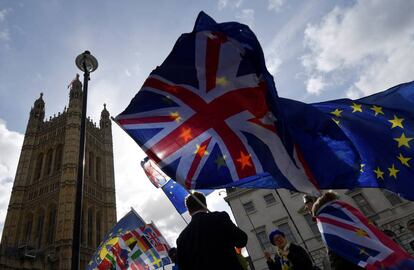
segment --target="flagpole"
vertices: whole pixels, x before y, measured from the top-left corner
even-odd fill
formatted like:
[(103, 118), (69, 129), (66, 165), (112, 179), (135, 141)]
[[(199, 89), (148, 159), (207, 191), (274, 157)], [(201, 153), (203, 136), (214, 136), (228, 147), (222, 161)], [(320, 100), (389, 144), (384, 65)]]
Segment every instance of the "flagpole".
[(291, 215), (282, 198), (277, 189), (274, 189), (282, 204), (284, 208), (287, 213), (289, 218), (292, 222), (300, 238), (304, 245), (304, 246), (308, 253), (312, 261), (312, 263), (315, 263), (308, 247), (297, 226), (293, 219)]

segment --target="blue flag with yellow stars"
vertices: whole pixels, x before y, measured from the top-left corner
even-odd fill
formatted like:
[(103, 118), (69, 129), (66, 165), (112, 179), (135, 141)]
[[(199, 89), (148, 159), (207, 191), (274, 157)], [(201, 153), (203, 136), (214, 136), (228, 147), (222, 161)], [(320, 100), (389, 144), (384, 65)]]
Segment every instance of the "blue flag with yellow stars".
[[(361, 159), (359, 177), (345, 181), (318, 182), (320, 189), (365, 187), (384, 188), (390, 190), (407, 199), (414, 200), (414, 194), (413, 189), (414, 181), (414, 82), (401, 84), (379, 93), (356, 100), (343, 99), (311, 104), (323, 112), (337, 124), (354, 145)], [(283, 99), (281, 103), (289, 118), (289, 112), (295, 117), (294, 109), (299, 102)], [(306, 160), (310, 162), (324, 163), (324, 157), (315, 152), (315, 158)], [(326, 168), (327, 173), (336, 168)]]
[[(187, 210), (185, 203), (185, 200), (189, 193), (186, 189), (176, 182), (171, 179), (166, 183), (166, 184), (162, 186), (162, 189), (171, 202), (174, 206), (179, 214), (184, 214)], [(201, 192), (206, 196), (212, 192), (214, 190), (198, 190), (198, 192)]]

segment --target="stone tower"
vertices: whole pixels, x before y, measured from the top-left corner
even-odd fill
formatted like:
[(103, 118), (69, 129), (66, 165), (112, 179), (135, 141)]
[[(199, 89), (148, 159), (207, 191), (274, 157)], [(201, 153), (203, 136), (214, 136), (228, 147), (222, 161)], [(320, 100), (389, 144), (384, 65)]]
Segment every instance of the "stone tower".
[[(71, 249), (73, 229), (77, 170), (80, 136), (82, 97), (82, 84), (77, 76), (70, 85), (69, 104), (67, 109), (52, 118), (45, 120), (45, 103), (42, 98), (43, 94), (35, 101), (30, 113), (7, 213), (0, 246), (0, 269), (71, 269)], [(116, 210), (111, 122), (108, 112), (104, 104), (99, 125), (94, 124), (88, 117), (86, 125), (86, 138), (83, 205), (82, 214), (81, 256), (81, 269), (85, 268), (93, 253), (106, 233), (116, 223)]]

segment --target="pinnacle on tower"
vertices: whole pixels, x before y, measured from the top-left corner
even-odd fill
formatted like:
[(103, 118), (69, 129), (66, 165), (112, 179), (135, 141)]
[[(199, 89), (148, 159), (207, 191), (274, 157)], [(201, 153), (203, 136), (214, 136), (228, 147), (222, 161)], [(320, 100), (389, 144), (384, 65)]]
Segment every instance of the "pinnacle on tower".
[(40, 97), (34, 102), (34, 106), (31, 110), (30, 115), (31, 118), (34, 118), (43, 121), (45, 116), (45, 103), (42, 97), (43, 97), (43, 93), (40, 93)]
[(100, 128), (107, 127), (111, 124), (110, 121), (110, 115), (107, 109), (106, 108), (106, 103), (104, 103), (104, 108), (101, 113), (100, 126)]

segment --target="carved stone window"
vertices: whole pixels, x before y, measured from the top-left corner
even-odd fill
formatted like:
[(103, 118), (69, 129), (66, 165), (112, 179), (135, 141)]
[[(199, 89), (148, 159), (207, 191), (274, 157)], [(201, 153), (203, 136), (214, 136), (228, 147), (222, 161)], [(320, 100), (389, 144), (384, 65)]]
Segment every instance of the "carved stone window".
[(36, 162), (35, 173), (35, 178), (33, 179), (37, 180), (41, 178), (42, 169), (43, 163), (43, 153), (40, 153), (37, 158)]

